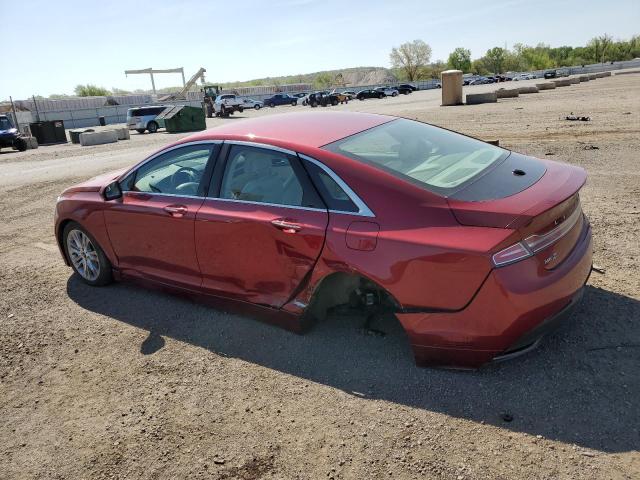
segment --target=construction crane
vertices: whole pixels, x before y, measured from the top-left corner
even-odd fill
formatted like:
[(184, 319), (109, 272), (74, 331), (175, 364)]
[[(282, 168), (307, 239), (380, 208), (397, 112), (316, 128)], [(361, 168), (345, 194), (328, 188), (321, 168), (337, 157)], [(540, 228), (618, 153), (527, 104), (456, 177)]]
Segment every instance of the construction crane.
[(181, 99), (186, 99), (186, 95), (193, 85), (195, 85), (198, 79), (201, 79), (202, 83), (205, 84), (205, 78), (204, 74), (206, 71), (206, 69), (201, 67), (184, 85), (182, 90), (177, 93), (166, 95), (158, 100), (163, 101)]
[(155, 96), (156, 92), (154, 77), (154, 74), (169, 73), (180, 73), (182, 76), (183, 86), (186, 85), (183, 66), (179, 68), (167, 69), (154, 69), (150, 68), (134, 70), (126, 70), (124, 75), (135, 74), (149, 74), (151, 79), (153, 93)]

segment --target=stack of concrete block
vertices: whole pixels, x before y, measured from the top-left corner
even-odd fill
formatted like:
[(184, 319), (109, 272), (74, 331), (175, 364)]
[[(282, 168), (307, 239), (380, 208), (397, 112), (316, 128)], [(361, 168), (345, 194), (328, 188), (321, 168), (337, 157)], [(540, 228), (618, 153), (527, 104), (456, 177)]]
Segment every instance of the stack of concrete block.
[(556, 87), (555, 83), (551, 82), (546, 82), (542, 83), (537, 83), (536, 86), (539, 89), (537, 90), (542, 90), (555, 89)]
[(488, 93), (468, 94), (466, 96), (466, 104), (469, 105), (488, 103), (497, 103), (497, 96), (496, 92), (486, 92)]
[(104, 144), (117, 142), (118, 138), (117, 133), (112, 130), (103, 130), (105, 131), (81, 133), (79, 136), (81, 146), (88, 146)]
[(509, 98), (518, 97), (519, 95), (519, 89), (515, 88), (516, 89), (509, 89), (501, 88), (495, 91), (497, 98)]
[(525, 86), (523, 87), (519, 87), (518, 90), (520, 94), (527, 94), (534, 93), (538, 93), (538, 88), (535, 86)]

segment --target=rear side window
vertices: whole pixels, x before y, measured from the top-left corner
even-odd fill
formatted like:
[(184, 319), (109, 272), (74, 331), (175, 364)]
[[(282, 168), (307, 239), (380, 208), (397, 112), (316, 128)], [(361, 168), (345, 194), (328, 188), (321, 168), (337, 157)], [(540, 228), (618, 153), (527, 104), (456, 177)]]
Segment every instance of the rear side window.
[(305, 161), (305, 166), (313, 182), (329, 210), (345, 212), (358, 212), (358, 208), (352, 201), (346, 192), (340, 187), (336, 181), (319, 166), (311, 162)]

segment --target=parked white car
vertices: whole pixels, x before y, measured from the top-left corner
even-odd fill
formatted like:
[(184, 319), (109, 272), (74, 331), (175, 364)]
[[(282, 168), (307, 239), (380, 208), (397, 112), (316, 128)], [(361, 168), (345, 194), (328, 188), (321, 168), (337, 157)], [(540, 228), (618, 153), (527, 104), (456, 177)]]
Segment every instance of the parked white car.
[(523, 73), (516, 75), (513, 79), (513, 81), (525, 80), (529, 80), (534, 78), (536, 77), (530, 74)]
[(217, 96), (213, 104), (215, 116), (227, 117), (237, 111), (241, 113), (244, 109), (244, 105), (242, 100), (232, 94), (225, 94)]
[(264, 106), (264, 102), (256, 100), (250, 98), (246, 98), (244, 99), (243, 100), (243, 104), (244, 108), (252, 108), (256, 110), (258, 110)]
[(374, 90), (381, 92), (382, 92), (387, 96), (395, 97), (399, 94), (398, 90), (394, 88), (388, 87), (390, 86), (387, 86), (383, 87), (379, 87)]

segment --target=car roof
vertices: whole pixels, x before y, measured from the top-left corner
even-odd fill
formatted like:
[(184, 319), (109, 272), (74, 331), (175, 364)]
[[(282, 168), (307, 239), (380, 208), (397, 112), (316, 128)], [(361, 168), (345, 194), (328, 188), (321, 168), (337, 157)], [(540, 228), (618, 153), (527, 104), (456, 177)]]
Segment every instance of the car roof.
[(313, 111), (270, 115), (239, 121), (228, 122), (224, 125), (201, 132), (186, 138), (185, 141), (228, 139), (251, 141), (266, 143), (288, 143), (292, 145), (301, 145), (309, 147), (320, 147), (346, 137), (388, 122), (397, 118), (391, 116), (353, 112), (317, 112)]

